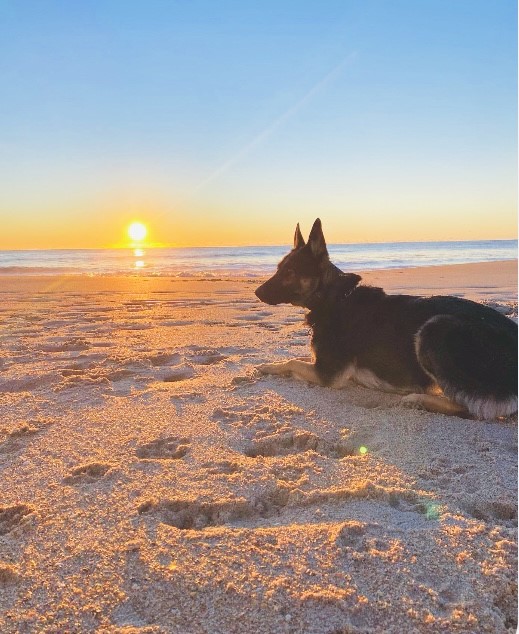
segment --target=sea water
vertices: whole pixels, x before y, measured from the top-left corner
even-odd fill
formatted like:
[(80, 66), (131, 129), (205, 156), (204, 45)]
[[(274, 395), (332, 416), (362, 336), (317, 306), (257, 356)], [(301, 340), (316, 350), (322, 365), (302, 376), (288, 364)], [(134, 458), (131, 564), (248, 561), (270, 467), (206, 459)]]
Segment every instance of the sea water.
[[(290, 246), (238, 246), (234, 247), (162, 248), (53, 250), (22, 250), (0, 251), (0, 274), (57, 274), (119, 275), (123, 274), (211, 278), (230, 277), (265, 277), (273, 272), (278, 262), (289, 250)], [(368, 270), (468, 263), (517, 259), (517, 242), (513, 240), (493, 240), (489, 241), (411, 242), (352, 244), (330, 244), (328, 248), (331, 260), (344, 271), (362, 272)]]

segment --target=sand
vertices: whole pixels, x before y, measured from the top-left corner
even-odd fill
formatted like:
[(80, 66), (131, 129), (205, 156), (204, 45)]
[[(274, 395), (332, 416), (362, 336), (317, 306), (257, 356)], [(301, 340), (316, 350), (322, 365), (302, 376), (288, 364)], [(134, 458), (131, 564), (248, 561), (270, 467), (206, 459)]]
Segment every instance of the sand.
[[(308, 355), (309, 338), (301, 308), (263, 306), (252, 293), (259, 281), (187, 281), (165, 278), (28, 277), (2, 276), (0, 284), (0, 633), (307, 633), (516, 632), (517, 420), (476, 421), (405, 409), (397, 397), (353, 386), (340, 391), (308, 385), (290, 378), (257, 376), (253, 368), (262, 362)], [(517, 262), (366, 272), (365, 280), (394, 292), (455, 294), (487, 303), (517, 319)]]

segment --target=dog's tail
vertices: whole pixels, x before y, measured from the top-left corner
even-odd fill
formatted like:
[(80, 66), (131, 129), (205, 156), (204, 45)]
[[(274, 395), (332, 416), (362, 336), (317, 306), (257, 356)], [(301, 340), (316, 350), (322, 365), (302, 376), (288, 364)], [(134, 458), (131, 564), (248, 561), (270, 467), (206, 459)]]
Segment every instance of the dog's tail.
[(439, 315), (428, 320), (418, 332), (415, 341), (417, 357), (424, 370), (434, 379), (449, 399), (464, 407), (474, 416), (481, 419), (507, 416), (517, 412), (518, 406), (517, 384), (518, 374), (517, 351), (518, 347), (517, 328), (513, 322), (504, 321), (502, 325), (490, 324), (461, 316)]

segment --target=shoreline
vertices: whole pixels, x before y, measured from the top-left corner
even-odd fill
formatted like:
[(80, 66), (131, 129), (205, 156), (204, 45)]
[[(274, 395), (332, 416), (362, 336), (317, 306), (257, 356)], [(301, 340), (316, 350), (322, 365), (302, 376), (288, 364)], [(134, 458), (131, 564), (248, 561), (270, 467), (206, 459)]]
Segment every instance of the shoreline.
[[(517, 273), (518, 259), (486, 262), (358, 271), (362, 278), (362, 283), (382, 287), (390, 294), (403, 293), (420, 295), (437, 294), (454, 294), (478, 301), (504, 299), (511, 301), (517, 300)], [(225, 286), (236, 284), (253, 288), (269, 277), (270, 274), (253, 278), (224, 276), (220, 278), (131, 275), (91, 275), (86, 273), (78, 275), (36, 275), (0, 274), (0, 294), (20, 291), (49, 293), (60, 292), (107, 292), (112, 291), (141, 293), (146, 292), (158, 293), (186, 289), (192, 282), (198, 291), (211, 293), (215, 284)]]

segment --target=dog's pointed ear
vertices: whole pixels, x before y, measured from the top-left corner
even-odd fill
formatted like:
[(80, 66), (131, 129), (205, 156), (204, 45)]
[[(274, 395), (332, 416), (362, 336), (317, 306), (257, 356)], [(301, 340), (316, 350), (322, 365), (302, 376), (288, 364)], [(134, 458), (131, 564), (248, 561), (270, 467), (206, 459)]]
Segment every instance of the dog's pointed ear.
[(320, 219), (318, 217), (314, 223), (308, 240), (308, 244), (314, 256), (319, 258), (328, 256), (328, 254), (325, 240)]
[(301, 232), (300, 229), (299, 222), (296, 226), (294, 237), (294, 249), (298, 249), (305, 246), (305, 242)]

